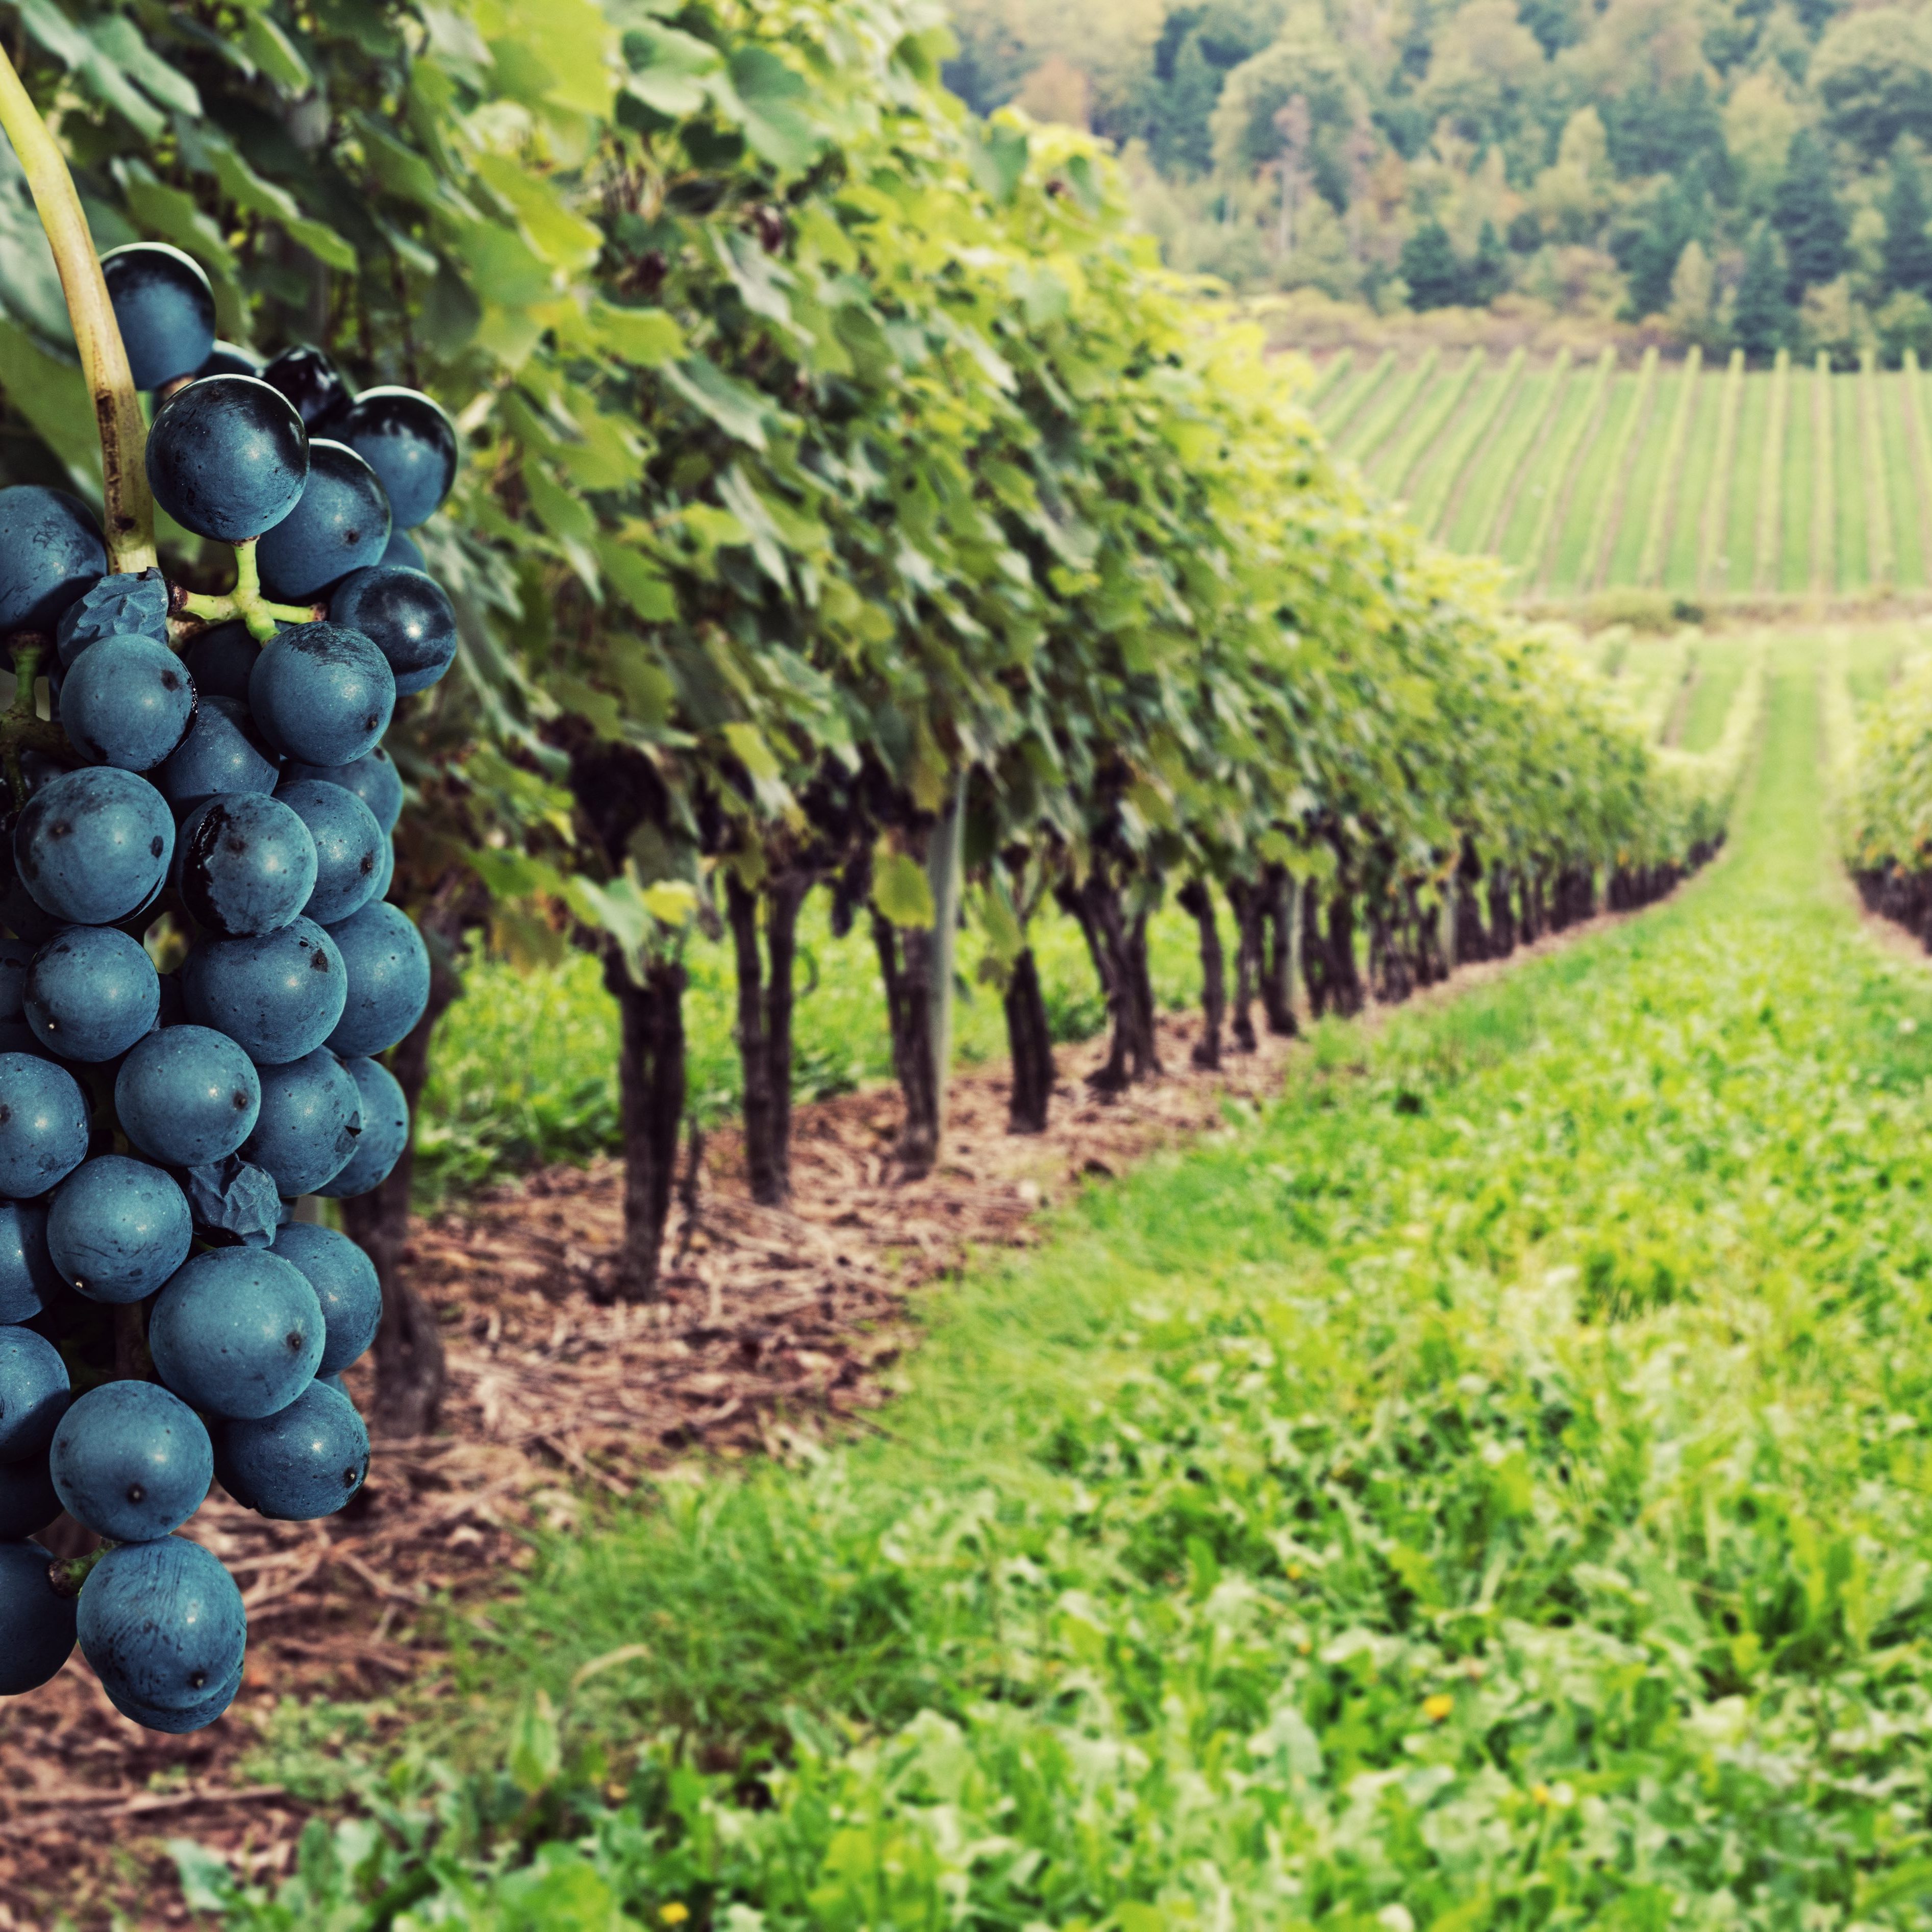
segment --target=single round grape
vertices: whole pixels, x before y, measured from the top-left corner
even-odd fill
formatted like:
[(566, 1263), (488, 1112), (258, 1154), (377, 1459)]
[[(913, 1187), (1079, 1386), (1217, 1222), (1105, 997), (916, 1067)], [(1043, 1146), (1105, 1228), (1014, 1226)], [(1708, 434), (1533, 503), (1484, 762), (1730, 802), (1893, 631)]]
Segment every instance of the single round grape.
[(394, 1045), (408, 1034), (426, 1009), (430, 970), (427, 950), (415, 925), (399, 908), (376, 901), (330, 928), (346, 974), (346, 999), (340, 1022), (327, 1037), (332, 1051), (346, 1058), (373, 1054)]
[(220, 374), (262, 376), (264, 368), (263, 358), (247, 347), (218, 338), (210, 353), (195, 373), (197, 380)]
[(270, 1251), (296, 1265), (315, 1291), (323, 1311), (327, 1338), (317, 1376), (333, 1376), (361, 1357), (373, 1343), (382, 1315), (381, 1289), (374, 1264), (362, 1248), (340, 1232), (313, 1223), (295, 1221), (280, 1228), (270, 1244)]
[(62, 722), (75, 749), (89, 762), (142, 773), (160, 764), (182, 743), (195, 716), (196, 694), (188, 674), (172, 650), (146, 638), (124, 634), (102, 639), (87, 646), (74, 662), (65, 677), (62, 694)]
[(320, 1048), (298, 1061), (261, 1069), (262, 1107), (255, 1130), (242, 1150), (244, 1158), (269, 1173), (281, 1196), (291, 1198), (314, 1192), (339, 1173), (352, 1154), (359, 1130), (359, 1094), (355, 1082), (334, 1054)]
[[(0, 1200), (0, 1323), (23, 1323), (43, 1312), (60, 1294), (62, 1283), (48, 1248), (48, 1208), (38, 1202)], [(10, 1533), (0, 1526), (0, 1538)]]
[(355, 794), (370, 810), (383, 834), (393, 831), (404, 802), (402, 779), (388, 752), (380, 746), (360, 758), (344, 764), (319, 766), (290, 760), (283, 766), (282, 784), (314, 780), (340, 786)]
[(326, 926), (346, 919), (366, 904), (374, 891), (384, 835), (374, 814), (360, 798), (343, 787), (326, 781), (308, 779), (290, 782), (285, 772), (275, 798), (298, 816), (314, 839), (317, 859), (316, 881), (304, 910), (308, 916)]
[(208, 796), (272, 793), (279, 778), (280, 762), (256, 731), (244, 702), (220, 696), (202, 697), (194, 724), (179, 748), (152, 776), (165, 800), (177, 808), (186, 808)]
[(115, 928), (69, 927), (46, 943), (35, 955), (25, 992), (25, 1017), (36, 1037), (46, 1049), (66, 1060), (94, 1064), (117, 1058), (153, 1028), (158, 1015), (159, 976), (140, 942)]
[(427, 562), (419, 546), (409, 532), (398, 526), (392, 529), (390, 540), (380, 562), (384, 566), (405, 568), (421, 572), (427, 572)]
[[(52, 1480), (46, 1457), (36, 1456), (13, 1462), (0, 1462), (0, 1540), (12, 1542), (44, 1528), (61, 1513), (62, 1504)], [(0, 1644), (4, 1642), (4, 1627), (0, 1627)]]
[(18, 939), (0, 939), (0, 1020), (18, 1019), (23, 1016), (26, 981), (35, 949)]
[(199, 1731), (216, 1722), (231, 1706), (241, 1687), (244, 1674), (244, 1666), (238, 1664), (229, 1677), (210, 1694), (181, 1710), (165, 1710), (125, 1695), (108, 1685), (102, 1686), (111, 1703), (121, 1715), (149, 1730), (166, 1734), (184, 1735)]
[(111, 1695), (164, 1712), (184, 1713), (202, 1704), (237, 1673), (245, 1654), (246, 1613), (239, 1589), (220, 1561), (206, 1549), (176, 1534), (158, 1539), (122, 1544), (102, 1556), (86, 1576), (78, 1602), (77, 1634), (82, 1653)]
[(214, 300), (208, 276), (196, 262), (178, 249), (162, 243), (138, 242), (109, 250), (100, 257), (100, 266), (136, 388), (154, 389), (179, 378), (194, 376), (214, 351), (216, 320)]
[(371, 895), (372, 900), (386, 899), (394, 880), (396, 859), (394, 842), (392, 838), (385, 840), (379, 859), (374, 889)]
[(259, 935), (280, 929), (301, 914), (314, 893), (319, 862), (315, 841), (298, 812), (280, 799), (255, 793), (206, 799), (190, 810), (181, 829), (176, 880), (184, 904), (198, 925), (222, 938)]
[(422, 572), (382, 567), (358, 570), (337, 585), (329, 602), (330, 621), (361, 632), (376, 643), (392, 667), (398, 696), (413, 694), (438, 682), (453, 660), (459, 640), (453, 608), (440, 586)]
[(370, 1454), (367, 1430), (352, 1402), (334, 1389), (312, 1383), (286, 1409), (261, 1420), (230, 1423), (224, 1431), (224, 1484), (230, 1472), (240, 1489), (231, 1491), (263, 1516), (275, 1520), (303, 1521), (318, 1519), (340, 1510), (361, 1488), (366, 1477)]
[(391, 719), (395, 700), (394, 676), (379, 647), (361, 632), (332, 624), (291, 626), (265, 646), (250, 676), (250, 704), (257, 724), (270, 744), (286, 757), (319, 765), (348, 764), (374, 749)]
[(71, 1074), (46, 1059), (23, 1053), (0, 1053), (0, 1197), (31, 1200), (48, 1192), (85, 1159), (88, 1138), (88, 1108), (81, 1090)]
[(326, 1341), (326, 1326), (315, 1292), (295, 1266), (257, 1246), (208, 1249), (190, 1259), (172, 1278), (152, 1305), (148, 1344), (162, 1382), (194, 1407), (226, 1418), (251, 1419), (272, 1414), (290, 1403), (313, 1378)]
[(222, 697), (246, 705), (249, 678), (260, 648), (244, 625), (238, 621), (213, 626), (198, 634), (184, 648), (181, 658), (193, 680), (198, 699), (204, 704), (212, 697)]
[(349, 988), (340, 952), (328, 933), (304, 916), (266, 935), (204, 941), (189, 954), (181, 970), (184, 998), (190, 1018), (198, 1025), (214, 1028), (239, 1043), (258, 1066), (280, 1065), (302, 1058), (322, 1045), (342, 1018)]
[(12, 840), (20, 878), (42, 909), (68, 924), (104, 925), (118, 922), (150, 904), (165, 880), (174, 842), (175, 824), (164, 798), (146, 779), (112, 766), (97, 766), (64, 774), (46, 784), (32, 797), (16, 820)]
[(63, 673), (91, 645), (112, 635), (141, 636), (165, 647), (168, 643), (169, 591), (166, 580), (158, 566), (136, 572), (116, 572), (103, 576), (63, 611), (56, 632), (58, 662)]
[(325, 426), (345, 414), (353, 400), (352, 393), (330, 358), (322, 350), (310, 345), (298, 345), (281, 351), (262, 367), (261, 377), (285, 396), (298, 412), (306, 428), (315, 434), (327, 434)]
[(387, 1179), (407, 1144), (410, 1127), (409, 1107), (400, 1084), (386, 1066), (371, 1057), (344, 1058), (343, 1064), (356, 1084), (359, 1096), (361, 1128), (350, 1161), (330, 1182), (314, 1191), (328, 1198), (350, 1198), (369, 1192)]
[(410, 388), (385, 386), (364, 391), (351, 406), (336, 434), (369, 463), (388, 493), (396, 526), (410, 530), (426, 520), (446, 500), (454, 482), (460, 448), (455, 425), (446, 412), (430, 398)]
[(193, 1245), (194, 1227), (188, 1202), (176, 1180), (160, 1168), (128, 1156), (109, 1153), (86, 1161), (61, 1186), (47, 1214), (46, 1240), (51, 1260), (62, 1278), (79, 1293), (97, 1302), (118, 1305), (139, 1302), (160, 1288), (184, 1263)]
[(55, 1589), (50, 1572), (53, 1559), (47, 1549), (33, 1541), (0, 1543), (0, 1696), (18, 1696), (41, 1687), (59, 1672), (75, 1647), (77, 1604)]
[(310, 470), (302, 496), (295, 510), (263, 537), (257, 554), (264, 590), (271, 598), (285, 602), (304, 602), (320, 596), (344, 576), (377, 562), (386, 547), (390, 529), (390, 509), (381, 484), (363, 458), (338, 442), (315, 436), (309, 444)]
[(206, 1496), (214, 1475), (212, 1450), (207, 1429), (193, 1410), (166, 1389), (151, 1382), (123, 1380), (101, 1384), (74, 1401), (55, 1432), (50, 1453), (50, 1474), (62, 1504), (75, 1520), (104, 1538), (120, 1543), (147, 1542), (168, 1534), (193, 1516)]
[(41, 1335), (23, 1326), (0, 1327), (0, 1461), (15, 1461), (39, 1455), (46, 1449), (70, 1400), (68, 1372), (58, 1350)]
[(38, 485), (17, 485), (0, 489), (0, 634), (20, 631), (52, 632), (63, 613), (106, 572), (106, 553), (98, 522), (86, 506), (68, 493)]
[(232, 544), (257, 538), (286, 517), (299, 501), (308, 473), (307, 434), (292, 404), (265, 382), (248, 376), (218, 375), (200, 380), (176, 392), (156, 413), (146, 446), (146, 470), (156, 501), (184, 527), (201, 536)]
[(237, 1152), (254, 1129), (261, 1102), (259, 1074), (242, 1046), (208, 1027), (192, 1024), (170, 1027), (150, 1034), (130, 1052), (116, 1078), (114, 1104), (122, 1130), (135, 1147), (158, 1161), (182, 1168), (202, 1166)]

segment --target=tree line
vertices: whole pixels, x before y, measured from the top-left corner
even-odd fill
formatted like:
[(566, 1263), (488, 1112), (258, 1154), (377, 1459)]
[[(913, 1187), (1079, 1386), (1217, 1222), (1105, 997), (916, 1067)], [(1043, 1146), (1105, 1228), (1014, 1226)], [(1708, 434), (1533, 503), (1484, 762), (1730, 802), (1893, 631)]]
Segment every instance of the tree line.
[[(1297, 373), (1204, 311), (1134, 230), (1121, 174), (1090, 136), (1014, 115), (975, 117), (942, 86), (944, 29), (898, 0), (651, 8), (553, 0), (309, 14), (277, 1), (228, 16), (40, 10), (22, 16), (28, 84), (59, 119), (99, 238), (154, 234), (207, 260), (233, 333), (325, 346), (361, 382), (406, 380), (440, 395), (466, 437), (466, 471), (448, 510), (418, 534), (464, 631), (456, 671), (400, 710), (391, 742), (411, 790), (393, 889), (433, 948), (430, 1010), (392, 1061), (412, 1102), (472, 940), (529, 959), (592, 952), (619, 1010), (626, 1222), (619, 1292), (653, 1295), (684, 1109), (684, 953), (700, 928), (728, 932), (736, 961), (746, 1164), (758, 1200), (788, 1198), (794, 934), (812, 892), (874, 940), (903, 1107), (902, 1171), (927, 1170), (940, 1146), (955, 933), (980, 925), (1010, 1023), (1016, 1131), (1045, 1125), (1054, 1073), (1029, 927), (1049, 903), (1079, 922), (1110, 1016), (1102, 1089), (1158, 1073), (1146, 923), (1167, 893), (1198, 920), (1205, 989), (1198, 1060), (1295, 1027), (1294, 978), (1310, 1010), (1347, 1014), (1610, 904), (1641, 904), (1715, 848), (1728, 797), (1721, 776), (1652, 753), (1550, 637), (1508, 621), (1486, 569), (1435, 555), (1334, 466), (1297, 400)], [(89, 477), (86, 410), (32, 232), (20, 227), (0, 344), (8, 481)], [(378, 1422), (412, 1433), (432, 1420), (441, 1382), (436, 1325), (402, 1274), (408, 1159), (347, 1217), (383, 1278)]]
[(1061, 0), (959, 0), (961, 50), (947, 73), (980, 110), (1015, 99), (1042, 115), (1078, 120), (1126, 148), (1139, 208), (1176, 266), (1213, 272), (1246, 288), (1311, 288), (1381, 310), (1494, 304), (1642, 324), (1707, 353), (1827, 352), (1849, 366), (1861, 352), (1932, 354), (1932, 254), (1924, 166), (1932, 134), (1932, 27), (1916, 9), (1814, 0), (1793, 7), (1720, 0), (1692, 9), (1669, 0), (1480, 0), (1400, 8), (1298, 0), (1126, 0), (1117, 30), (1099, 45)]

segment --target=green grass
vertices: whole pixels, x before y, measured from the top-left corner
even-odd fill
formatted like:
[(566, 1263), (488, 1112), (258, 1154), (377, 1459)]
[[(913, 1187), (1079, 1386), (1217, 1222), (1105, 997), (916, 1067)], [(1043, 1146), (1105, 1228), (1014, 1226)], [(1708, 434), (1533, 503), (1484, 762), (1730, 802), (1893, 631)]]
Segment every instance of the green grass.
[(1754, 640), (1732, 634), (1700, 637), (1695, 646), (1696, 675), (1678, 741), (1681, 748), (1693, 754), (1708, 752), (1718, 746), (1757, 646)]
[[(464, 994), (439, 1023), (418, 1132), (419, 1184), (425, 1204), (542, 1162), (581, 1160), (619, 1146), (616, 1014), (595, 960), (578, 955), (560, 968), (524, 971), (479, 958), (466, 971)], [(882, 985), (868, 925), (862, 920), (843, 939), (832, 935), (827, 898), (821, 892), (808, 901), (800, 922), (794, 1087), (800, 1100), (820, 1098), (892, 1077)], [(691, 986), (685, 1001), (692, 1115), (706, 1125), (735, 1111), (742, 1087), (733, 1033), (735, 978), (727, 946), (700, 940), (687, 954)], [(1105, 1008), (1078, 927), (1051, 912), (1036, 920), (1034, 940), (1054, 1037), (1063, 1042), (1088, 1039), (1105, 1026)], [(1191, 1006), (1199, 999), (1201, 979), (1194, 922), (1170, 905), (1156, 913), (1150, 926), (1150, 962), (1157, 999), (1170, 1010)], [(968, 952), (956, 1011), (955, 1062), (971, 1066), (1006, 1053), (1004, 1015), (996, 991), (976, 977), (977, 955)], [(1232, 950), (1234, 934), (1222, 908), (1223, 946)]]
[[(452, 1696), (421, 1707), (400, 1754), (358, 1743), (355, 1713), (291, 1712), (250, 1768), (300, 1792), (354, 1796), (357, 1815), (312, 1833), (280, 1906), (226, 1897), (237, 1925), (350, 1925), (387, 1886), (410, 1886), (410, 1927), (664, 1924), (787, 1932), (896, 1928), (1922, 1928), (1932, 1922), (1932, 978), (1864, 938), (1826, 861), (1809, 648), (1781, 646), (1758, 784), (1726, 860), (1672, 904), (1381, 1031), (1324, 1027), (1280, 1102), (1078, 1202), (1025, 1261), (977, 1271), (926, 1305), (932, 1328), (878, 1430), (745, 1475), (688, 1471), (580, 1538), (549, 1543), (526, 1592), (467, 1633)], [(228, 1880), (191, 1855), (196, 1900), (218, 1905)]]
[[(1616, 371), (1593, 419), (1588, 406), (1596, 364), (1523, 358), (1516, 380), (1463, 356), (1381, 362), (1335, 380), (1315, 412), (1345, 459), (1362, 460), (1372, 481), (1408, 500), (1418, 524), (1454, 550), (1492, 552), (1515, 568), (1518, 587), (1560, 595), (1659, 586), (1680, 595), (1851, 595), (1931, 584), (1932, 440), (1921, 460), (1911, 403), (1915, 393), (1932, 429), (1932, 378), (1918, 370), (1818, 370), (1810, 364), (1741, 371), (1726, 436), (1727, 371), (1705, 368), (1687, 392), (1684, 364), (1660, 366), (1646, 399), (1640, 368)], [(1773, 402), (1781, 379), (1784, 390), (1781, 431)]]

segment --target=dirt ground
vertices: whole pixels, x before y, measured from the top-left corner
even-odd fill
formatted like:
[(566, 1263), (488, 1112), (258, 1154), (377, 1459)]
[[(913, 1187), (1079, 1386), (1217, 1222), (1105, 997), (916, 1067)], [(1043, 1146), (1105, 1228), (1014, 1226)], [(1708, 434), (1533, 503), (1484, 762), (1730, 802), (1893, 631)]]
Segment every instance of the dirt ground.
[[(589, 1488), (627, 1497), (640, 1475), (680, 1456), (782, 1453), (796, 1432), (835, 1427), (884, 1400), (883, 1374), (915, 1336), (919, 1294), (958, 1270), (972, 1252), (1030, 1245), (1044, 1208), (1280, 1090), (1299, 1046), (1274, 1039), (1206, 1073), (1190, 1063), (1198, 1021), (1169, 1015), (1161, 1022), (1164, 1077), (1108, 1102), (1094, 1098), (1081, 1077), (1102, 1058), (1100, 1043), (1062, 1050), (1049, 1131), (1036, 1138), (1008, 1134), (1003, 1065), (956, 1078), (944, 1159), (928, 1178), (908, 1182), (896, 1171), (896, 1092), (874, 1090), (802, 1108), (796, 1122), (792, 1209), (754, 1208), (743, 1188), (734, 1137), (713, 1136), (701, 1162), (694, 1216), (674, 1209), (664, 1298), (647, 1306), (610, 1302), (602, 1294), (621, 1224), (620, 1169), (614, 1161), (538, 1172), (418, 1226), (406, 1260), (442, 1319), (451, 1381), (441, 1430), (427, 1438), (378, 1442), (368, 1485), (349, 1510), (316, 1524), (271, 1524), (214, 1494), (188, 1528), (238, 1575), (250, 1614), (250, 1647), (243, 1693), (219, 1724), (187, 1738), (149, 1734), (116, 1714), (77, 1652), (59, 1676), (0, 1718), (0, 1928), (45, 1928), (63, 1911), (79, 1926), (188, 1924), (162, 1843), (190, 1835), (264, 1876), (286, 1868), (306, 1813), (287, 1793), (237, 1774), (268, 1712), (284, 1696), (367, 1701), (434, 1678), (441, 1601), (476, 1603), (502, 1594), (531, 1562), (532, 1526), (570, 1526)], [(1424, 998), (1450, 996), (1507, 966), (1476, 966)], [(1540, 943), (1535, 952), (1575, 942), (1602, 920)]]

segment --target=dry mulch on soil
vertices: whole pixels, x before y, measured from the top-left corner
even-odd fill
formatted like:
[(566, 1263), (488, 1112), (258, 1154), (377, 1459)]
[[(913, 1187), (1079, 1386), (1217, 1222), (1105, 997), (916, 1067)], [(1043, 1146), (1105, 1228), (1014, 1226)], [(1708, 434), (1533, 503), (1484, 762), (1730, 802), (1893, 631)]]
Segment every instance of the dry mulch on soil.
[[(161, 1844), (190, 1835), (266, 1876), (289, 1864), (306, 1811), (285, 1792), (240, 1780), (236, 1768), (282, 1697), (364, 1702), (422, 1678), (437, 1662), (436, 1599), (481, 1604), (532, 1563), (531, 1527), (571, 1526), (586, 1486), (626, 1497), (640, 1476), (692, 1450), (728, 1457), (785, 1450), (796, 1434), (859, 1417), (885, 1399), (883, 1373), (912, 1339), (911, 1295), (980, 1248), (1022, 1248), (1036, 1239), (1038, 1214), (1089, 1180), (1115, 1175), (1160, 1145), (1222, 1122), (1229, 1102), (1262, 1101), (1279, 1090), (1294, 1043), (1273, 1039), (1207, 1072), (1190, 1064), (1196, 1019), (1162, 1017), (1162, 1078), (1102, 1101), (1079, 1078), (1101, 1058), (1097, 1046), (1063, 1050), (1049, 1130), (1040, 1137), (1008, 1134), (1004, 1066), (964, 1072), (954, 1080), (944, 1159), (928, 1178), (904, 1180), (892, 1158), (900, 1109), (894, 1089), (874, 1089), (802, 1108), (795, 1122), (791, 1210), (755, 1208), (744, 1190), (734, 1135), (713, 1136), (704, 1157), (694, 1219), (674, 1208), (663, 1299), (632, 1306), (605, 1298), (622, 1215), (619, 1164), (550, 1168), (484, 1192), (416, 1229), (406, 1261), (442, 1320), (450, 1376), (441, 1432), (424, 1439), (378, 1442), (368, 1484), (348, 1510), (316, 1524), (269, 1523), (214, 1493), (190, 1527), (238, 1575), (250, 1614), (249, 1657), (242, 1695), (218, 1726), (178, 1739), (148, 1732), (116, 1714), (78, 1653), (45, 1689), (9, 1706), (0, 1743), (0, 1929), (45, 1927), (57, 1910), (81, 1925), (189, 1924)], [(1467, 968), (1443, 994), (1503, 970), (1506, 963)], [(1528, 952), (1570, 944), (1607, 920), (1576, 927)]]

